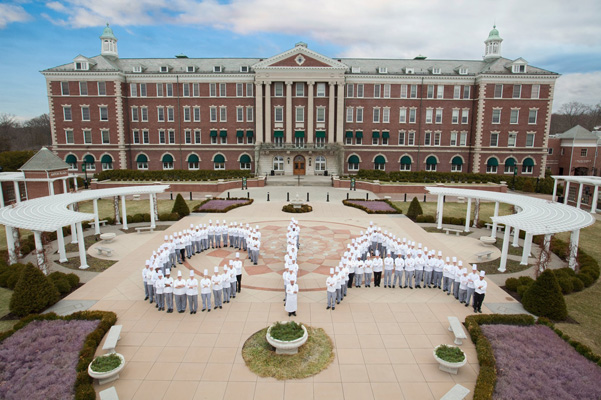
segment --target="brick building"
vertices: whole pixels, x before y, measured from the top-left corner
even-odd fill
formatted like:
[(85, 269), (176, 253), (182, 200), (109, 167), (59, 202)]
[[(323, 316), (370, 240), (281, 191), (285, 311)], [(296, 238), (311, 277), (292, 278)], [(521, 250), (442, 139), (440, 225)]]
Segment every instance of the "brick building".
[(170, 59), (126, 59), (118, 57), (117, 40), (108, 24), (101, 37), (101, 54), (90, 58), (80, 55), (71, 62), (42, 72), (46, 79), (52, 128), (52, 150), (76, 171), (81, 171), (84, 163), (90, 172), (108, 169), (248, 169), (260, 174), (349, 174), (361, 169), (421, 171), (453, 171), (499, 174), (513, 174), (543, 176), (547, 163), (547, 150), (554, 84), (559, 75), (530, 65), (523, 59), (509, 60), (501, 56), (501, 38), (494, 28), (486, 39), (484, 60), (431, 60), (420, 56), (413, 59), (334, 59), (315, 52), (302, 43), (287, 51), (266, 59), (235, 58), (195, 59), (180, 55)]
[(549, 144), (548, 167), (553, 175), (574, 175), (581, 176), (585, 175), (598, 176), (601, 169), (601, 154), (599, 154), (599, 148), (601, 144), (601, 131), (590, 131), (578, 125), (563, 133), (549, 136)]

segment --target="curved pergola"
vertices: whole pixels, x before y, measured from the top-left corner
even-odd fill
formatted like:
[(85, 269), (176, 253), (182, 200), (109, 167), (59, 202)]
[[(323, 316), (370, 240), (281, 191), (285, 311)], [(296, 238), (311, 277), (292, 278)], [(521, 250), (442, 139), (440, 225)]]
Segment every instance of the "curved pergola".
[[(530, 251), (533, 235), (545, 235), (545, 246), (549, 247), (551, 235), (561, 232), (571, 231), (571, 250), (569, 264), (571, 268), (575, 268), (579, 235), (580, 230), (595, 223), (595, 218), (589, 213), (574, 207), (538, 198), (516, 194), (443, 187), (426, 187), (429, 193), (438, 195), (437, 214), (437, 228), (442, 230), (442, 220), (444, 203), (443, 196), (465, 197), (468, 201), (466, 218), (465, 231), (469, 232), (471, 212), (471, 200), (476, 199), (476, 209), (474, 224), (478, 221), (479, 200), (495, 202), (492, 231), (491, 236), (495, 238), (498, 224), (505, 225), (502, 253), (499, 271), (504, 272), (506, 268), (507, 254), (511, 229), (514, 228), (513, 246), (518, 247), (519, 230), (526, 231), (526, 238), (521, 263), (525, 265)], [(515, 215), (498, 216), (499, 203), (505, 203), (513, 205), (516, 209)]]
[(594, 176), (569, 176), (553, 175), (554, 182), (553, 195), (553, 200), (555, 200), (557, 192), (557, 187), (560, 180), (565, 182), (564, 200), (563, 203), (567, 205), (570, 191), (570, 183), (574, 183), (580, 186), (576, 197), (576, 207), (580, 208), (582, 203), (583, 195), (583, 189), (584, 185), (593, 186), (594, 190), (590, 212), (595, 214), (596, 212), (599, 194), (599, 188), (601, 185), (601, 178)]
[[(155, 203), (157, 193), (161, 193), (168, 189), (170, 185), (147, 185), (149, 186), (126, 187), (92, 190), (48, 196), (20, 202), (7, 207), (0, 208), (0, 224), (5, 224), (10, 263), (16, 262), (15, 241), (14, 228), (31, 230), (34, 234), (39, 267), (45, 271), (44, 256), (40, 256), (43, 251), (41, 239), (41, 232), (57, 232), (57, 238), (59, 246), (60, 262), (67, 261), (66, 257), (62, 227), (71, 225), (73, 243), (79, 243), (81, 269), (88, 268), (83, 237), (82, 222), (94, 220), (96, 234), (100, 234), (97, 200), (103, 198), (116, 198), (121, 197), (122, 202), (123, 228), (127, 229), (125, 197), (133, 195), (149, 195), (150, 204), (151, 226), (155, 227)], [(73, 211), (73, 205), (79, 202), (93, 200), (94, 213), (86, 213)]]

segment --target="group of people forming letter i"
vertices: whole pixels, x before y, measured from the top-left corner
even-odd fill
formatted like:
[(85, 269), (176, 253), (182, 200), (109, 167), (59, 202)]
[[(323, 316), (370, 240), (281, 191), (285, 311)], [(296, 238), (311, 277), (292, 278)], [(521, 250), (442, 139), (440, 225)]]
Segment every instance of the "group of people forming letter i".
[[(232, 223), (228, 226), (225, 219), (220, 227), (218, 220), (214, 227), (210, 219), (208, 224), (191, 225), (190, 229), (165, 236), (163, 243), (146, 262), (142, 272), (145, 294), (145, 300), (149, 300), (160, 311), (173, 312), (174, 306), (178, 313), (184, 313), (188, 307), (191, 314), (196, 314), (198, 309), (198, 294), (201, 298), (202, 312), (217, 308), (222, 309), (223, 303), (229, 303), (241, 290), (242, 270), (243, 262), (240, 258), (240, 250), (248, 251), (248, 258), (256, 265), (259, 256), (260, 234), (258, 224), (254, 230), (247, 225)], [(200, 279), (196, 279), (194, 270), (190, 270), (188, 279), (183, 278), (181, 270), (174, 279), (171, 275), (171, 270), (177, 267), (177, 263), (182, 264), (186, 259), (209, 249), (229, 247), (238, 249), (235, 255), (235, 259), (224, 265), (222, 271), (215, 265), (212, 277), (205, 268)]]
[(297, 300), (299, 289), (297, 282), (297, 275), (299, 267), (297, 263), (297, 257), (300, 246), (299, 236), (300, 230), (298, 223), (299, 222), (292, 217), (287, 229), (286, 242), (287, 251), (284, 258), (285, 260), (284, 271), (283, 275), (285, 295), (284, 299), (285, 309), (289, 317), (293, 315), (296, 316), (297, 308)]
[(482, 312), (481, 308), (486, 293), (487, 283), (485, 279), (485, 271), (478, 271), (476, 263), (472, 265), (471, 272), (464, 268), (461, 260), (454, 256), (443, 259), (442, 251), (429, 250), (420, 243), (397, 237), (390, 232), (385, 231), (371, 223), (365, 232), (361, 231), (359, 237), (352, 239), (336, 268), (330, 268), (330, 276), (326, 279), (327, 309), (335, 310), (335, 306), (341, 302), (346, 295), (349, 288), (356, 287), (371, 287), (373, 274), (373, 283), (375, 287), (381, 287), (382, 273), (384, 273), (384, 288), (395, 288), (398, 282), (399, 289), (428, 288), (441, 289), (454, 297), (467, 307), (472, 306), (475, 312)]

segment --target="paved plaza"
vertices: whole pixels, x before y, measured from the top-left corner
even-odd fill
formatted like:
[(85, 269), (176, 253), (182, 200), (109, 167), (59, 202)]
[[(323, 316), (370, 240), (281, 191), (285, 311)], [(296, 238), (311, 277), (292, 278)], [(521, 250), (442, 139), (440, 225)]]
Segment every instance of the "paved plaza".
[[(402, 215), (369, 215), (357, 209), (341, 206), (346, 191), (329, 188), (309, 188), (331, 194), (331, 201), (312, 201), (314, 212), (295, 215), (301, 228), (299, 259), (299, 301), (297, 321), (324, 329), (334, 342), (335, 359), (329, 367), (316, 376), (301, 380), (278, 381), (272, 378), (261, 378), (249, 371), (241, 356), (242, 345), (250, 335), (276, 321), (289, 319), (283, 307), (283, 286), (282, 275), (286, 227), (292, 215), (281, 212), (285, 199), (262, 201), (222, 214), (196, 214), (179, 221), (165, 231), (146, 234), (119, 235), (116, 240), (121, 249), (126, 249), (122, 242), (132, 243), (129, 254), (123, 254), (119, 262), (67, 297), (65, 304), (86, 303), (92, 310), (114, 310), (123, 329), (116, 350), (126, 357), (126, 366), (115, 385), (120, 399), (329, 399), (439, 399), (458, 382), (473, 392), (478, 372), (476, 349), (468, 338), (461, 347), (467, 353), (468, 363), (456, 376), (440, 371), (433, 357), (433, 348), (440, 343), (452, 344), (454, 338), (448, 330), (447, 316), (456, 316), (462, 321), (472, 311), (440, 290), (428, 289), (353, 288), (335, 311), (326, 310), (325, 282), (330, 266), (336, 265), (347, 244), (372, 222), (387, 230), (467, 262), (482, 248), (476, 240), (466, 237), (460, 247), (456, 237), (428, 233)], [(218, 219), (259, 225), (263, 236), (260, 263), (254, 267), (247, 258), (243, 269), (242, 292), (222, 309), (196, 315), (160, 312), (145, 300), (141, 274), (145, 259), (162, 243), (164, 234), (182, 230), (193, 224)], [(201, 272), (235, 257), (234, 248), (208, 250), (177, 267), (187, 278), (189, 268)], [(482, 311), (519, 309), (519, 304), (490, 280)], [(97, 391), (108, 389), (109, 385), (96, 386)]]

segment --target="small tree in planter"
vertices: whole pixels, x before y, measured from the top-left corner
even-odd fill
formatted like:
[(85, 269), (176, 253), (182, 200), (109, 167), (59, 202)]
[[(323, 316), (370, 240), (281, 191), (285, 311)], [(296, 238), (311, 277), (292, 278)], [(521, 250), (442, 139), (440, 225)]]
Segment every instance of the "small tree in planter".
[(439, 368), (440, 370), (454, 374), (458, 374), (458, 369), (463, 366), (467, 363), (467, 358), (465, 354), (459, 347), (444, 345), (438, 345), (434, 350), (434, 357), (439, 364)]
[(119, 378), (119, 374), (125, 364), (125, 360), (122, 354), (116, 353), (112, 353), (97, 357), (88, 365), (88, 372), (89, 376), (95, 379), (98, 379), (100, 385), (113, 381)]
[(285, 321), (281, 322), (277, 322), (269, 327), (266, 334), (266, 341), (276, 349), (276, 354), (296, 354), (299, 347), (306, 343), (308, 336), (308, 332), (304, 326), (293, 321)]

